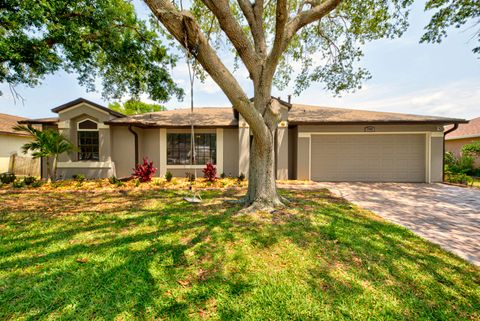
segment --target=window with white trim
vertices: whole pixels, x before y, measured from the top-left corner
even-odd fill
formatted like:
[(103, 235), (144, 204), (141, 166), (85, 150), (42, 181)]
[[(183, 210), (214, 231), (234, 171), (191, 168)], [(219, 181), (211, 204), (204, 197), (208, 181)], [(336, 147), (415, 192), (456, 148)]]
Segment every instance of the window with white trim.
[(98, 125), (95, 121), (88, 119), (82, 121), (77, 124), (77, 138), (78, 156), (78, 160), (99, 160), (99, 136)]
[[(169, 133), (167, 136), (167, 165), (189, 165), (191, 161), (190, 159), (191, 149), (191, 134), (187, 133)], [(195, 133), (195, 165), (204, 165), (208, 163), (216, 164), (216, 133)]]

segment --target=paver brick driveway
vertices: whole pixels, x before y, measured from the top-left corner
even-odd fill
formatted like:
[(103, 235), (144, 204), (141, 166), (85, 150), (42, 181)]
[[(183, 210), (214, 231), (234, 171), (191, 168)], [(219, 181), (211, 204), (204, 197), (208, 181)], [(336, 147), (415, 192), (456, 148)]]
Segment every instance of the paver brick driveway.
[(323, 186), (328, 188), (334, 193), (359, 206), (374, 212), (383, 217), (395, 223), (403, 226), (413, 231), (419, 235), (464, 258), (475, 264), (480, 266), (480, 189), (474, 189), (451, 186), (443, 184), (415, 184), (393, 183), (318, 183), (318, 186)]

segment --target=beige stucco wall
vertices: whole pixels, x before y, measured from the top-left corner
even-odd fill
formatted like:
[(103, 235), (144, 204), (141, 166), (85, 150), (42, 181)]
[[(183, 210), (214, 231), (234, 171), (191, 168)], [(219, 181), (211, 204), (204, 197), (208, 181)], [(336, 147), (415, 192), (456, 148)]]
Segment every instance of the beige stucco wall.
[[(112, 126), (110, 127), (112, 139), (112, 159), (115, 165), (116, 176), (120, 178), (123, 177), (127, 177), (131, 175), (132, 169), (135, 165), (134, 137), (134, 135), (129, 131), (127, 126)], [(134, 129), (139, 135), (139, 141), (141, 138), (141, 134), (140, 129), (136, 128)]]
[(310, 138), (306, 137), (298, 137), (297, 142), (297, 152), (296, 167), (297, 165), (296, 172), (296, 179), (301, 180), (310, 180)]
[[(365, 128), (372, 125), (298, 125), (298, 132), (365, 132)], [(427, 131), (436, 132), (443, 132), (443, 126), (431, 125), (373, 125), (375, 132), (423, 132)]]
[(297, 176), (297, 171), (296, 173), (297, 165), (296, 167), (297, 161), (297, 144), (298, 136), (297, 138), (298, 132), (297, 127), (293, 127), (295, 128), (289, 128), (289, 134), (288, 138), (289, 142), (288, 149), (288, 178), (291, 179), (295, 179)]
[(443, 137), (431, 137), (431, 182), (442, 182), (443, 180)]
[[(0, 134), (0, 173), (7, 172), (9, 169), (10, 155), (15, 153), (21, 156), (25, 156), (22, 151), (21, 148), (24, 144), (30, 142), (32, 138), (28, 137), (15, 135)], [(32, 175), (38, 175), (38, 173), (32, 173)]]
[[(59, 114), (59, 131), (68, 138), (69, 138), (74, 145), (77, 145), (77, 127), (78, 123), (87, 119), (90, 119), (98, 123), (99, 127), (99, 157), (101, 162), (106, 162), (111, 160), (111, 139), (109, 126), (104, 125), (103, 123), (115, 117), (106, 112), (98, 109), (87, 104), (81, 104), (62, 111)], [(60, 156), (60, 161), (71, 161), (73, 162), (78, 161), (78, 151)]]
[[(228, 128), (224, 130), (224, 160), (223, 164), (224, 168), (223, 172), (227, 175), (232, 176), (239, 176), (239, 137), (238, 139), (239, 132), (237, 128)], [(222, 173), (218, 173), (219, 175)]]
[[(160, 170), (160, 128), (148, 128), (143, 130), (143, 134), (141, 142), (141, 147), (139, 155), (139, 162), (143, 162), (142, 161), (144, 157), (148, 157), (149, 161), (152, 161), (154, 166), (158, 169), (155, 176), (159, 176), (161, 171)], [(137, 128), (135, 131), (138, 132)]]
[[(471, 143), (475, 141), (480, 141), (480, 138), (463, 138), (465, 139), (446, 140), (445, 143), (445, 151), (448, 152), (452, 152), (456, 157), (460, 157), (461, 155), (461, 150), (464, 145), (467, 144)], [(475, 165), (476, 167), (480, 167), (480, 157), (477, 157), (475, 161)]]

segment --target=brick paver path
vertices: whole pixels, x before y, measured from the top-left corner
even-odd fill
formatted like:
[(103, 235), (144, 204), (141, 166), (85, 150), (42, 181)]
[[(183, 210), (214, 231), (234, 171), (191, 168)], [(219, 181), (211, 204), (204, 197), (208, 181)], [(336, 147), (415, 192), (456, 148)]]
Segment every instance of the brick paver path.
[[(326, 187), (336, 194), (359, 206), (371, 211), (395, 223), (403, 226), (434, 243), (477, 265), (480, 265), (480, 189), (458, 187), (442, 184), (416, 184), (394, 183), (315, 183), (316, 187)], [(311, 184), (304, 188), (314, 188)]]

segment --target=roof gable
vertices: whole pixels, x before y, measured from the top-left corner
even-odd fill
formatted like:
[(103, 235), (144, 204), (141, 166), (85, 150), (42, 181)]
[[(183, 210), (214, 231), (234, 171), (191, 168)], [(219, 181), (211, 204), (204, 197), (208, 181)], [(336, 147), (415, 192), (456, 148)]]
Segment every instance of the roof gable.
[(79, 98), (77, 99), (69, 102), (59, 106), (52, 109), (52, 112), (58, 113), (65, 110), (75, 107), (81, 104), (86, 104), (105, 112), (106, 112), (116, 117), (125, 117), (125, 115), (103, 106), (89, 100), (83, 98)]

